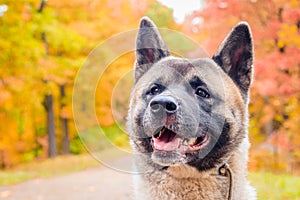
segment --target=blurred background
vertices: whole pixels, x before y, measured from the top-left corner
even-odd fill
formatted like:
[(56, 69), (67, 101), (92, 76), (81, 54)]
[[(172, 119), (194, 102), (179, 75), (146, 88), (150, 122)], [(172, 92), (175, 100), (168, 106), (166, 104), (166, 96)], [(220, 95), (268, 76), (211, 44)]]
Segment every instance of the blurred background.
[[(148, 16), (161, 28), (166, 28), (178, 31), (195, 40), (212, 56), (220, 43), (233, 26), (240, 21), (247, 21), (252, 29), (255, 45), (255, 81), (251, 90), (249, 131), (251, 144), (249, 168), (251, 172), (250, 176), (264, 200), (271, 194), (264, 194), (269, 183), (278, 188), (284, 188), (282, 194), (275, 196), (279, 199), (300, 199), (300, 118), (300, 2), (296, 0), (188, 0), (184, 1), (158, 0), (40, 0), (0, 0), (0, 184), (11, 184), (38, 176), (37, 172), (29, 174), (30, 169), (38, 163), (51, 162), (48, 158), (58, 158), (69, 159), (70, 163), (77, 163), (76, 158), (85, 159), (86, 151), (80, 140), (73, 119), (72, 94), (75, 77), (88, 55), (98, 44), (119, 33), (137, 28), (141, 17)], [(117, 84), (122, 78), (132, 70), (134, 59), (133, 51), (114, 60), (99, 81), (96, 93), (95, 107), (99, 124), (92, 124), (90, 129), (78, 131), (98, 132), (100, 125), (109, 139), (114, 145), (129, 151), (128, 138), (123, 128), (128, 105), (129, 90), (132, 82)], [(184, 50), (185, 43), (174, 36), (166, 39)], [(116, 112), (111, 112), (114, 105)], [(111, 51), (108, 46), (106, 54)], [(89, 160), (85, 164), (91, 163), (96, 164)]]

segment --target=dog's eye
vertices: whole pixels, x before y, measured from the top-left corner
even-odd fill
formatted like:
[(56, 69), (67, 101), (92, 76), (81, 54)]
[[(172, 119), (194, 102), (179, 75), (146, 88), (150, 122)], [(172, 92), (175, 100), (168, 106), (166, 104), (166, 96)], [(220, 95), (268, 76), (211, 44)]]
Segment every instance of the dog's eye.
[(205, 98), (209, 98), (210, 96), (207, 90), (201, 87), (198, 87), (196, 90), (195, 94), (201, 97)]
[(159, 86), (155, 84), (155, 85), (152, 86), (149, 93), (152, 95), (156, 95), (160, 93), (161, 90)]

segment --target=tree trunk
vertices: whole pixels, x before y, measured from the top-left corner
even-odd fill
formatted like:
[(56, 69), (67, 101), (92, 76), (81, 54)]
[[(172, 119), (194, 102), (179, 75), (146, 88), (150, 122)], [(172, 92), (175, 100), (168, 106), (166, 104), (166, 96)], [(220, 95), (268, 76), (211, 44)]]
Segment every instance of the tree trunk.
[(68, 154), (70, 153), (70, 149), (69, 134), (68, 123), (68, 119), (64, 118), (61, 118), (62, 128), (63, 133), (62, 144), (62, 153), (64, 154)]
[(45, 96), (44, 105), (44, 106), (47, 112), (47, 125), (48, 143), (48, 157), (50, 157), (51, 158), (56, 156), (57, 154), (56, 140), (55, 131), (55, 125), (54, 121), (55, 121), (54, 117), (53, 100), (53, 96), (52, 94), (48, 94)]
[(38, 9), (38, 12), (41, 13), (46, 5), (46, 0), (41, 0), (40, 5)]
[[(65, 154), (69, 154), (70, 152), (69, 132), (68, 124), (68, 120), (65, 116), (61, 115), (60, 116), (60, 117), (62, 129), (63, 136), (62, 141), (62, 153)], [(60, 103), (61, 101), (60, 105), (61, 111), (65, 105), (64, 100), (65, 96), (65, 85), (60, 85)]]
[(5, 157), (4, 153), (5, 155), (4, 150), (0, 150), (0, 162), (1, 166), (0, 164), (0, 169), (5, 169), (6, 167)]
[(49, 46), (47, 40), (46, 34), (47, 33), (43, 32), (41, 34), (41, 39), (44, 45), (46, 55), (49, 55)]

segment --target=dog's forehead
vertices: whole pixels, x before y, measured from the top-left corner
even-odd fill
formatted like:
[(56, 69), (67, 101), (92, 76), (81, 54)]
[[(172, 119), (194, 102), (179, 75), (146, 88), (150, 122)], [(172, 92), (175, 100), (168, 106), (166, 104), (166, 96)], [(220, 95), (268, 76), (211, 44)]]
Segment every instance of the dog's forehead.
[(160, 68), (165, 71), (172, 69), (173, 71), (173, 69), (182, 76), (186, 76), (193, 68), (195, 68), (192, 63), (191, 60), (186, 59), (182, 58), (173, 57), (169, 57), (167, 58), (166, 58), (157, 63), (155, 67), (158, 68)]
[(191, 79), (196, 76), (199, 77), (204, 80), (206, 79), (210, 80), (217, 79), (220, 74), (220, 70), (221, 68), (210, 58), (189, 59), (173, 57), (170, 56), (170, 57), (163, 59), (159, 62), (155, 64), (152, 70), (153, 73), (157, 72), (158, 77), (159, 76), (164, 76), (168, 75), (168, 77), (174, 79), (179, 79), (177, 78), (182, 77), (186, 80)]

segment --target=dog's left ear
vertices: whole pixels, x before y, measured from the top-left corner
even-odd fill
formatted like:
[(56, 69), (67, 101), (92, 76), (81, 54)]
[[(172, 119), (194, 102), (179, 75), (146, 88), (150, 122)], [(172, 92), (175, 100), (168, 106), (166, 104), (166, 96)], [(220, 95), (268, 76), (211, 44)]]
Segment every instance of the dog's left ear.
[(135, 81), (137, 81), (153, 64), (161, 59), (161, 58), (166, 57), (170, 55), (169, 51), (166, 45), (161, 37), (155, 24), (147, 17), (143, 17), (140, 22), (139, 30), (138, 33), (136, 41), (136, 52), (135, 75)]
[(220, 66), (222, 67), (224, 71), (228, 74), (240, 89), (244, 97), (247, 96), (250, 85), (252, 81), (253, 71), (253, 43), (250, 29), (249, 25), (245, 22), (240, 22), (242, 23), (237, 24), (225, 39), (222, 43), (212, 59)]

